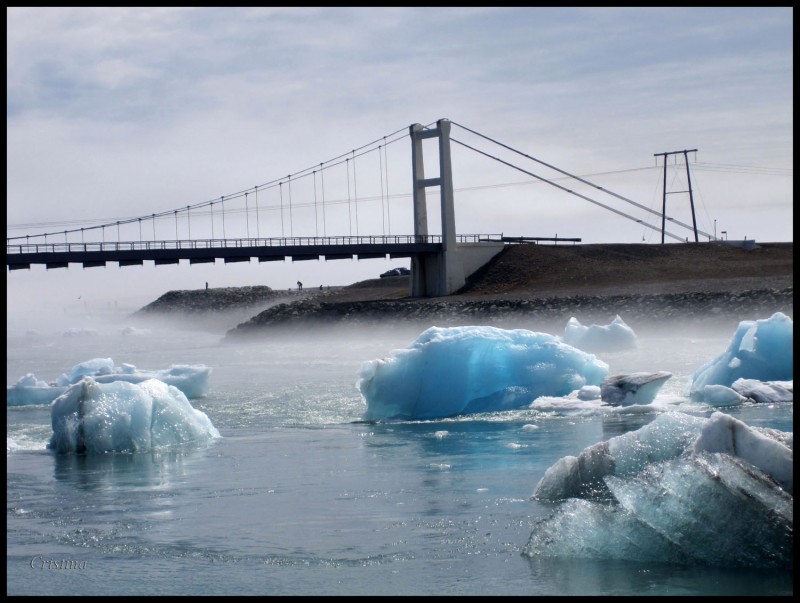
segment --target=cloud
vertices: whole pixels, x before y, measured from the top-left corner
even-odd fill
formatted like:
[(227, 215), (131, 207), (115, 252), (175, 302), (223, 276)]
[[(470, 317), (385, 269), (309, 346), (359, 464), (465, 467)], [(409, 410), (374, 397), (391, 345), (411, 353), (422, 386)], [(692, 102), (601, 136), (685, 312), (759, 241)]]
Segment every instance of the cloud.
[[(60, 230), (184, 208), (294, 174), (417, 123), (451, 118), (454, 139), (480, 148), (492, 158), (453, 143), (459, 229), (533, 236), (582, 236), (585, 242), (642, 241), (641, 226), (495, 160), (494, 156), (559, 183), (564, 176), (458, 128), (460, 123), (523, 153), (579, 175), (597, 174), (596, 183), (649, 207), (660, 207), (662, 173), (653, 154), (697, 147), (696, 161), (735, 168), (698, 170), (694, 183), (706, 232), (715, 220), (734, 237), (791, 240), (793, 129), (793, 37), (791, 8), (531, 8), (316, 7), (74, 8), (11, 7), (7, 9), (7, 219), (10, 236)], [(383, 166), (374, 153), (325, 174), (332, 228), (350, 229), (347, 198), (360, 196), (360, 226), (385, 227), (372, 198), (394, 195), (393, 232), (409, 230), (410, 144), (406, 138), (387, 147)], [(309, 180), (295, 184), (298, 206), (292, 228), (313, 235), (319, 228), (319, 214), (307, 210), (315, 194)], [(675, 197), (676, 218), (691, 221), (682, 199)], [(618, 200), (607, 202), (626, 213), (634, 207)], [(263, 193), (265, 202), (278, 203), (277, 190)], [(178, 269), (175, 280), (195, 277)], [(162, 237), (175, 227), (164, 222)], [(753, 166), (784, 171), (752, 171)]]

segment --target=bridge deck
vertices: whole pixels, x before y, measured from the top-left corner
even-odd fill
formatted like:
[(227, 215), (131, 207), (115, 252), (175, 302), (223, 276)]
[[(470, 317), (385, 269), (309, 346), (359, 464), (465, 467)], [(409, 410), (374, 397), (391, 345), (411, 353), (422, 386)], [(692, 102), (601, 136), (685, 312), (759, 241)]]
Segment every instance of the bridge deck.
[[(84, 267), (103, 266), (108, 262), (118, 262), (120, 266), (141, 265), (145, 261), (153, 261), (156, 265), (177, 263), (181, 260), (188, 260), (192, 263), (210, 263), (219, 258), (228, 263), (249, 261), (253, 258), (263, 261), (279, 261), (289, 257), (294, 261), (318, 259), (322, 257), (328, 259), (397, 257), (408, 257), (442, 252), (441, 236), (396, 235), (391, 236), (323, 237), (303, 237), (272, 239), (232, 239), (85, 243), (7, 244), (7, 266), (10, 270), (30, 268), (31, 264), (43, 264), (50, 268), (65, 267), (70, 263), (81, 263)], [(459, 235), (459, 243), (475, 243), (483, 241), (500, 242), (501, 235)]]

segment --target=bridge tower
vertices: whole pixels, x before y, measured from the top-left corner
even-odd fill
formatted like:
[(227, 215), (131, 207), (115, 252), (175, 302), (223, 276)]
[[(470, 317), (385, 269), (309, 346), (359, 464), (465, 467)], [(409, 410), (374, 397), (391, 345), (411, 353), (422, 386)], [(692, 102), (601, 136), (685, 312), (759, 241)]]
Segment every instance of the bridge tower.
[[(450, 120), (440, 119), (435, 129), (425, 130), (421, 124), (410, 125), (410, 134), (412, 146), (413, 210), (415, 236), (425, 237), (429, 234), (427, 221), (426, 188), (434, 186), (440, 186), (442, 253), (414, 256), (411, 260), (411, 296), (416, 297), (428, 297), (446, 295), (454, 292), (465, 284), (465, 277), (463, 267), (457, 256), (455, 219), (450, 148)], [(438, 138), (439, 148), (439, 176), (425, 179), (423, 155), (423, 139)]]

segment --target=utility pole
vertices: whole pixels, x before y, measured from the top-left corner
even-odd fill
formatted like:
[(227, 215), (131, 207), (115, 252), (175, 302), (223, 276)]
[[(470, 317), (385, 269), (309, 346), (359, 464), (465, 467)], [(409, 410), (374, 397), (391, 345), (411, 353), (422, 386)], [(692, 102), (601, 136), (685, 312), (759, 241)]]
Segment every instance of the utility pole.
[(664, 156), (664, 175), (662, 217), (662, 232), (661, 243), (664, 244), (665, 232), (666, 209), (667, 183), (667, 156), (672, 155), (683, 154), (685, 159), (687, 174), (688, 191), (673, 191), (673, 193), (689, 193), (693, 224), (695, 242), (699, 242), (696, 221), (689, 169), (688, 158), (688, 152), (697, 152), (697, 149), (659, 153), (654, 154), (655, 157)]

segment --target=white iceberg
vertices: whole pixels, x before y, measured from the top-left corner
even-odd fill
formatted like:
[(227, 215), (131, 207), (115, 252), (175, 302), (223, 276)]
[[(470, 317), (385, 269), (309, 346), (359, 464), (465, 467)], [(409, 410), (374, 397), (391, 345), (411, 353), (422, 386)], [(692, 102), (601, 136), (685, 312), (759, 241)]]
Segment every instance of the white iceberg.
[(90, 377), (86, 377), (71, 386), (53, 402), (51, 409), (52, 434), (48, 447), (61, 454), (70, 453), (143, 452), (154, 449), (219, 438), (220, 434), (205, 413), (193, 408), (184, 394), (178, 389), (153, 378), (137, 384), (120, 381), (103, 384)]
[(16, 406), (42, 404), (49, 404), (70, 386), (89, 376), (99, 383), (108, 383), (119, 381), (138, 383), (151, 379), (156, 379), (179, 389), (190, 399), (201, 398), (207, 393), (211, 368), (204, 365), (173, 365), (167, 369), (159, 370), (147, 370), (137, 369), (134, 365), (125, 363), (116, 367), (112, 358), (95, 358), (74, 365), (69, 374), (62, 374), (52, 385), (38, 379), (31, 373), (24, 375), (14, 386), (7, 386), (7, 406)]
[(582, 325), (576, 317), (571, 317), (566, 326), (563, 341), (568, 344), (585, 351), (592, 352), (615, 351), (637, 348), (637, 336), (618, 314), (609, 325), (602, 326), (593, 324), (589, 326)]

